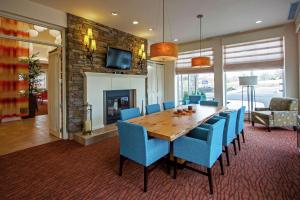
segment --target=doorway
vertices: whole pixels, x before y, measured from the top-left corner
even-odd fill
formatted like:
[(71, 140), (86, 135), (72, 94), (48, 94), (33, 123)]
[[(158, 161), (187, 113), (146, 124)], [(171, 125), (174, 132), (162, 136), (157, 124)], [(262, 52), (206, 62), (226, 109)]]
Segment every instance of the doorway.
[(65, 120), (64, 121), (65, 114), (64, 107), (65, 101), (64, 96), (65, 92), (64, 85), (65, 78), (64, 67), (64, 48), (63, 43), (64, 29), (43, 24), (30, 22), (5, 16), (0, 12), (0, 98), (0, 155), (58, 140), (67, 138), (64, 126)]

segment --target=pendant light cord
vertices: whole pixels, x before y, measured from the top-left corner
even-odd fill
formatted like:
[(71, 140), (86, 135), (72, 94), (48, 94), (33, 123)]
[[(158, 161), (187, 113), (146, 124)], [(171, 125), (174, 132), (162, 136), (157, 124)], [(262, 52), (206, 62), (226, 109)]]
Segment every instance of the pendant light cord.
[(201, 56), (201, 47), (202, 33), (202, 18), (203, 16), (202, 15), (198, 15), (200, 19), (200, 39), (199, 44), (200, 50), (199, 48), (200, 54), (200, 58)]

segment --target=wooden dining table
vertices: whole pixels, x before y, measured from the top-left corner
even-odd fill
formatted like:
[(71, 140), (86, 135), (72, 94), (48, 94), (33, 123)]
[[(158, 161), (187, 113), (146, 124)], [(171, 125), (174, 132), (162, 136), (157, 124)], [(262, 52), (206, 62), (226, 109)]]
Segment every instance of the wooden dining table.
[(196, 104), (191, 105), (194, 112), (189, 112), (184, 115), (180, 114), (174, 114), (179, 109), (187, 109), (189, 106), (182, 106), (172, 109), (167, 110), (160, 112), (155, 113), (128, 120), (128, 122), (140, 125), (146, 128), (149, 136), (165, 140), (172, 142), (179, 137), (186, 134), (215, 115), (224, 110), (222, 106), (217, 107), (211, 106), (204, 106)]

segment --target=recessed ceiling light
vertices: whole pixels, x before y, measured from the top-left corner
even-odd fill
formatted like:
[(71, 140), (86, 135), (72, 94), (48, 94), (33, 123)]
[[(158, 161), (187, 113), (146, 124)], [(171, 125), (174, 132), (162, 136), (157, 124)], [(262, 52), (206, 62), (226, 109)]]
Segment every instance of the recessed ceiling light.
[(113, 16), (117, 16), (119, 14), (117, 12), (113, 12), (111, 13)]
[(261, 22), (263, 21), (260, 20), (256, 21), (256, 24), (263, 23)]
[(177, 42), (178, 40), (178, 38), (176, 38), (175, 37), (174, 42)]
[(135, 25), (139, 23), (138, 21), (133, 21), (132, 23)]
[(150, 31), (153, 31), (153, 29), (151, 28), (147, 29)]

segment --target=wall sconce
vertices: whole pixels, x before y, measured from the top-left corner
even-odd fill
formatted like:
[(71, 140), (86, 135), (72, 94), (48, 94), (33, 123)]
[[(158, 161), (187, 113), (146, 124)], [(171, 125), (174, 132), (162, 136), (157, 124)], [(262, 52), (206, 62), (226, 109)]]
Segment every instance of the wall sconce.
[(94, 38), (93, 40), (93, 33), (91, 28), (88, 28), (87, 33), (88, 34), (84, 35), (84, 45), (86, 46), (87, 50), (87, 54), (86, 56), (88, 60), (89, 60), (92, 65), (93, 63), (93, 54), (96, 49), (96, 42)]
[(138, 52), (138, 59), (139, 57), (138, 66), (141, 70), (142, 69), (143, 61), (144, 60), (146, 59), (146, 55), (145, 48), (144, 44), (142, 44)]

